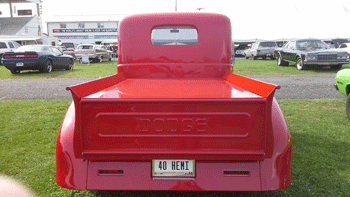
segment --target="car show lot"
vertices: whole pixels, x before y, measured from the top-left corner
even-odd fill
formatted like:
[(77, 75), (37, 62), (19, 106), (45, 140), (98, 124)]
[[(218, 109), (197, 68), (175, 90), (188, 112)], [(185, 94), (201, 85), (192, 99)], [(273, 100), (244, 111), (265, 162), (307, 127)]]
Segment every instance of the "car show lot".
[[(117, 191), (78, 191), (62, 189), (56, 185), (55, 176), (55, 150), (57, 134), (66, 109), (71, 101), (71, 93), (64, 88), (72, 85), (79, 84), (116, 73), (116, 63), (108, 62), (86, 65), (80, 65), (76, 63), (72, 72), (54, 71), (50, 73), (24, 72), (14, 76), (0, 65), (0, 137), (2, 161), (0, 165), (0, 172), (12, 176), (27, 185), (37, 196), (165, 196), (305, 196), (350, 196), (350, 173), (349, 169), (350, 151), (349, 147), (350, 143), (349, 123), (344, 109), (345, 103), (344, 95), (334, 89), (336, 71), (328, 69), (319, 69), (298, 71), (293, 64), (288, 67), (278, 67), (276, 61), (264, 60), (248, 60), (236, 59), (235, 73), (266, 82), (280, 85), (281, 89), (276, 91), (276, 97), (284, 114), (293, 139), (293, 149), (292, 184), (285, 190), (259, 193), (255, 192), (154, 192)], [(350, 68), (348, 64), (342, 68)]]

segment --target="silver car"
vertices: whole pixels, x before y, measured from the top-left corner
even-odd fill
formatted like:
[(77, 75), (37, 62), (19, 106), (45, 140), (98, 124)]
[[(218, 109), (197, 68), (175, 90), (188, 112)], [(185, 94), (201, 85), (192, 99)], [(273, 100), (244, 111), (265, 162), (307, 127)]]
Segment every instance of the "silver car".
[(259, 41), (252, 44), (251, 48), (245, 50), (245, 58), (247, 59), (251, 58), (254, 60), (260, 57), (263, 59), (269, 58), (271, 59), (275, 59), (274, 52), (278, 47), (277, 43), (273, 41)]

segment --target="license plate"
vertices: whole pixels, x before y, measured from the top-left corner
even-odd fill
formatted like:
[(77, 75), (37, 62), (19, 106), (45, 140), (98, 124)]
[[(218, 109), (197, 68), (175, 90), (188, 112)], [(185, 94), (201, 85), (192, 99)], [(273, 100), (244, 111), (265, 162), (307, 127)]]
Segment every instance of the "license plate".
[(152, 160), (152, 173), (153, 177), (194, 177), (195, 175), (195, 160)]
[(16, 63), (16, 66), (23, 66), (24, 65), (23, 62), (20, 62)]

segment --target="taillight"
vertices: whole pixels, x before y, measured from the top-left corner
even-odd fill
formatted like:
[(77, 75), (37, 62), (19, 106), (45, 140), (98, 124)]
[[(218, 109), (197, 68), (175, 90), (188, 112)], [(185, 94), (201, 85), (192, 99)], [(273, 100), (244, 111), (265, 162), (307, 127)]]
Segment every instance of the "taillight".
[(22, 54), (24, 55), (20, 54), (22, 55), (16, 54), (12, 54), (14, 55), (4, 55), (3, 58), (38, 58), (38, 55), (36, 54)]
[(257, 52), (261, 52), (261, 50), (257, 50)]

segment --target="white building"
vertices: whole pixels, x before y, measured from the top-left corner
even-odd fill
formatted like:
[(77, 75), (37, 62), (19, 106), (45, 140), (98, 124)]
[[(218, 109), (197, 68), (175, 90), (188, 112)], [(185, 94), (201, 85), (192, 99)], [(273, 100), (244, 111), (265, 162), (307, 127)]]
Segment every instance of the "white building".
[(58, 39), (62, 43), (88, 44), (93, 43), (100, 44), (103, 40), (110, 39), (117, 39), (119, 21), (124, 17), (120, 15), (87, 15), (80, 15), (78, 16), (57, 16), (48, 20), (47, 23), (47, 29), (49, 37), (53, 37)]
[(42, 43), (43, 39), (42, 31), (41, 4), (41, 0), (0, 0), (0, 40), (13, 40), (18, 42), (21, 44), (25, 44)]

